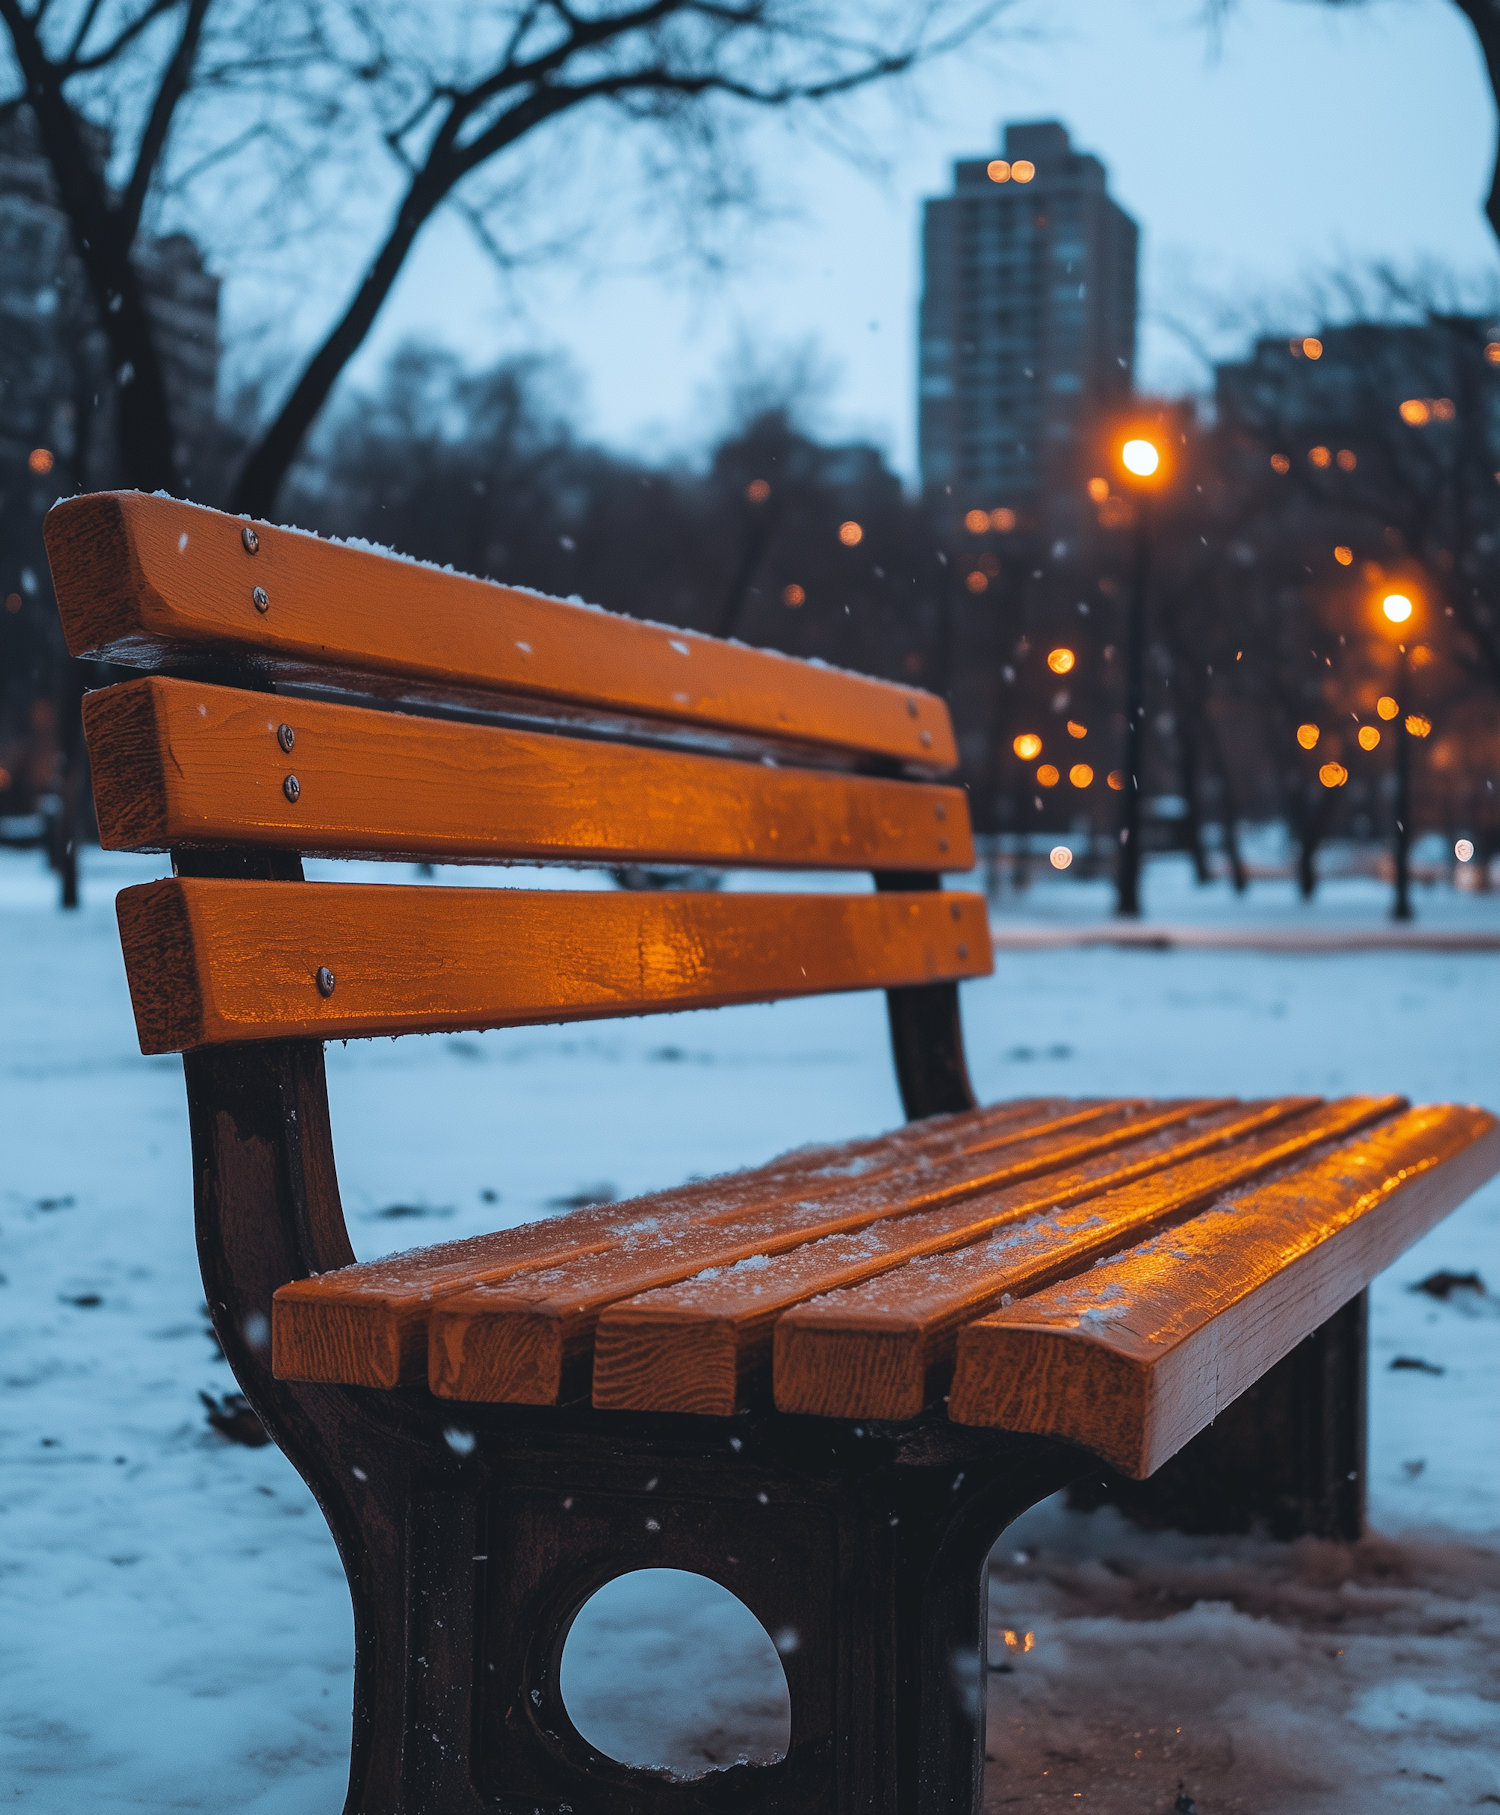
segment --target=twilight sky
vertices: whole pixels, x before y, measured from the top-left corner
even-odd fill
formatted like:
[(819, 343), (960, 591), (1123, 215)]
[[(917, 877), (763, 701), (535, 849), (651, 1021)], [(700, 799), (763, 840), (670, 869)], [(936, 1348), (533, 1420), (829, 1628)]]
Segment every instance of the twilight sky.
[[(1112, 192), (1142, 225), (1141, 384), (1177, 390), (1204, 383), (1205, 369), (1164, 316), (1212, 333), (1221, 307), (1240, 308), (1268, 328), (1311, 331), (1308, 279), (1375, 261), (1434, 261), (1470, 277), (1500, 276), (1500, 259), (1480, 211), (1496, 125), (1477, 50), (1453, 0), (1380, 0), (1338, 12), (1292, 0), (1243, 0), (1215, 53), (1193, 0), (1020, 0), (991, 53), (949, 61), (924, 77), (914, 106), (869, 96), (855, 118), (876, 156), (852, 159), (776, 122), (756, 129), (751, 149), (776, 215), (742, 235), (731, 267), (712, 276), (684, 256), (647, 274), (632, 272), (616, 232), (601, 259), (582, 249), (502, 283), (461, 223), (446, 218), (429, 227), (355, 370), (363, 378), (400, 338), (416, 333), (454, 347), (473, 366), (520, 349), (561, 353), (577, 375), (576, 415), (582, 433), (640, 454), (696, 453), (722, 424), (729, 370), (738, 350), (752, 346), (764, 361), (811, 347), (828, 378), (811, 419), (821, 432), (873, 439), (909, 477), (914, 467), (914, 365), (921, 200), (950, 186), (952, 160), (992, 148), (1001, 121), (1056, 117), (1108, 167)], [(312, 332), (337, 292), (312, 294), (292, 333)], [(1215, 348), (1235, 350), (1220, 328)]]

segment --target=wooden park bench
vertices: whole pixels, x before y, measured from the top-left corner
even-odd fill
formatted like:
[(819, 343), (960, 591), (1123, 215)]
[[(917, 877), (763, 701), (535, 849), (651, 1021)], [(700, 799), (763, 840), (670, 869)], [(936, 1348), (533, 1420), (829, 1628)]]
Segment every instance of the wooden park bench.
[[(1471, 1107), (1408, 1108), (1398, 1097), (974, 1102), (962, 1049), (956, 984), (992, 969), (984, 899), (940, 884), (974, 862), (949, 715), (933, 695), (131, 493), (67, 500), (46, 521), (53, 578), (72, 652), (155, 671), (90, 694), (84, 707), (101, 839), (109, 848), (171, 852), (173, 876), (120, 894), (119, 923), (142, 1050), (185, 1054), (200, 1254), (215, 1329), (246, 1396), (321, 1503), (348, 1571), (357, 1645), (350, 1812), (964, 1811), (976, 1808), (983, 1760), (986, 1553), (1010, 1519), (1079, 1477), (1171, 1486), (1163, 1517), (1267, 1517), (1282, 1530), (1358, 1531), (1363, 1491), (1364, 1287), (1500, 1164), (1496, 1119)], [(868, 988), (886, 990), (905, 1129), (477, 1238), (356, 1265), (340, 1208), (323, 1066), (325, 1040), (621, 1016)], [(606, 1759), (572, 1725), (558, 1681), (569, 1623), (601, 1584), (643, 1566), (690, 1570), (728, 1587), (779, 1640), (792, 1714), (787, 1756), (679, 1782)], [(844, 893), (556, 891), (307, 883), (300, 856), (873, 872), (875, 888)]]

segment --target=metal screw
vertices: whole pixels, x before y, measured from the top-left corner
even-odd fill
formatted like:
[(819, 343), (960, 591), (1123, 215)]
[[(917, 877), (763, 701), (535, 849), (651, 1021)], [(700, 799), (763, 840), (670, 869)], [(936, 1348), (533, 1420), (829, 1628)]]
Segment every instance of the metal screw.
[(938, 844), (940, 852), (947, 852), (949, 848), (949, 841), (945, 838), (940, 838)]
[(283, 792), (287, 800), (294, 804), (298, 801), (300, 794), (300, 783), (296, 774), (288, 774), (283, 783)]
[(241, 535), (242, 543), (247, 553), (254, 555), (258, 550), (259, 545), (258, 536), (254, 528), (247, 524), (242, 528)]
[(318, 968), (316, 975), (316, 981), (319, 992), (325, 999), (331, 997), (335, 988), (335, 975), (327, 966)]
[(961, 907), (955, 902), (950, 909), (952, 919), (958, 922), (961, 918)]
[(269, 606), (269, 599), (266, 590), (258, 586), (253, 589), (252, 596), (252, 601), (256, 609), (263, 613), (267, 611)]
[(966, 944), (959, 944), (957, 948), (957, 953), (960, 960), (966, 960), (968, 956), (968, 948)]
[(915, 718), (919, 715), (919, 709), (918, 704), (915, 699), (908, 698), (906, 702), (908, 712), (910, 717)]
[(923, 747), (930, 747), (932, 742), (932, 735), (928, 730), (921, 731), (919, 740)]
[(295, 734), (292, 727), (284, 723), (277, 728), (277, 740), (282, 750), (288, 754), (292, 751), (295, 740)]
[(937, 819), (941, 822), (946, 820), (946, 808), (944, 804), (938, 803), (935, 810)]

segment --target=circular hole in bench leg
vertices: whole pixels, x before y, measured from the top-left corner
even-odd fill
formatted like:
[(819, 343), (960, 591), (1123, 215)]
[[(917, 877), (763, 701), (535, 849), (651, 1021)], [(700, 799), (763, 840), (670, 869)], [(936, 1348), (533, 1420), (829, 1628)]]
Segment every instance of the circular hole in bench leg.
[(790, 1738), (790, 1701), (786, 1679), (775, 1644), (751, 1610), (725, 1587), (704, 1576), (676, 1569), (656, 1568), (630, 1572), (606, 1583), (586, 1601), (572, 1622), (560, 1659), (559, 1689), (569, 1717), (580, 1735), (598, 1751), (624, 1765), (692, 1780), (739, 1764), (770, 1765), (786, 1757)]

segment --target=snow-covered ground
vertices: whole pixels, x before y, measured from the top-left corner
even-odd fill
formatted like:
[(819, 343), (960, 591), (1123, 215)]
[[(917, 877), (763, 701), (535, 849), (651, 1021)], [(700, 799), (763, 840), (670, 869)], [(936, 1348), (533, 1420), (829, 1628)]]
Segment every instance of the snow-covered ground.
[[(206, 1334), (192, 1240), (187, 1136), (180, 1064), (138, 1055), (110, 906), (116, 887), (160, 872), (150, 861), (87, 854), (82, 911), (64, 917), (36, 856), (0, 853), (0, 1457), (0, 1798), (47, 1815), (206, 1808), (300, 1815), (341, 1806), (347, 1741), (351, 1624), (340, 1568), (316, 1507), (278, 1453), (230, 1445), (207, 1428), (197, 1394), (233, 1387)], [(1373, 1296), (1371, 1507), (1376, 1535), (1357, 1548), (1144, 1536), (1105, 1513), (1082, 1517), (1050, 1503), (1010, 1530), (996, 1555), (992, 1676), (990, 1806), (1169, 1810), (1181, 1781), (1199, 1809), (1329, 1815), (1500, 1804), (1500, 1453), (1494, 1416), (1500, 1380), (1500, 1186), (1489, 1186), (1376, 1283)], [(900, 1120), (878, 995), (668, 1018), (331, 1048), (329, 1071), (345, 1204), (360, 1257), (539, 1216), (581, 1191), (636, 1192)], [(969, 1052), (980, 1094), (1385, 1089), (1500, 1106), (1500, 957), (1401, 951), (1338, 956), (1099, 949), (1001, 953), (994, 979), (965, 988)], [(785, 1721), (758, 1629), (739, 1635), (679, 1585), (638, 1580), (578, 1639), (577, 1706), (623, 1754), (689, 1765), (704, 1732), (772, 1742)], [(1366, 923), (1384, 914), (1386, 891), (1358, 880), (1327, 886), (1308, 909), (1282, 884), (1198, 893), (1165, 863), (1148, 875), (1148, 908), (1163, 921)], [(996, 916), (1058, 922), (1103, 915), (1108, 891), (1064, 878), (997, 901)], [(1500, 928), (1500, 897), (1417, 891), (1423, 923)], [(1492, 1291), (1435, 1301), (1408, 1288), (1437, 1269), (1480, 1272)], [(748, 1661), (702, 1701), (695, 1638)], [(636, 1695), (643, 1681), (665, 1686), (665, 1703)]]

